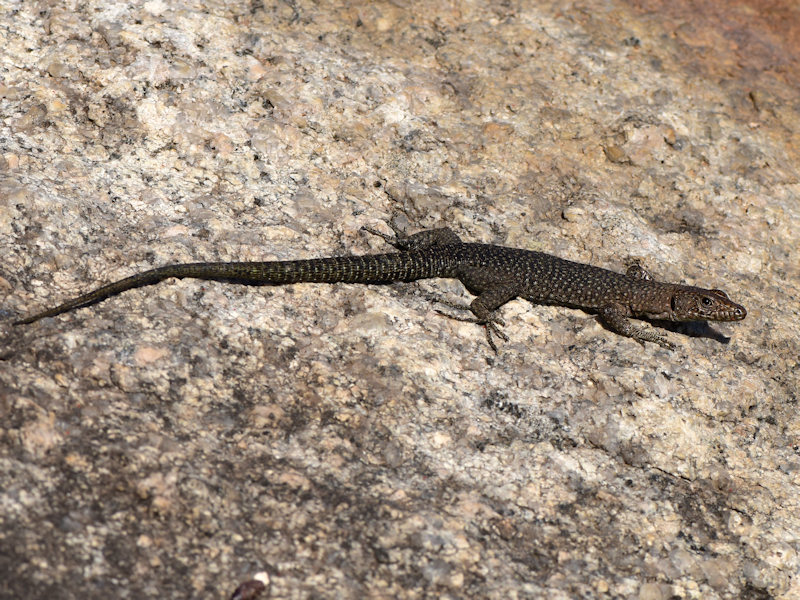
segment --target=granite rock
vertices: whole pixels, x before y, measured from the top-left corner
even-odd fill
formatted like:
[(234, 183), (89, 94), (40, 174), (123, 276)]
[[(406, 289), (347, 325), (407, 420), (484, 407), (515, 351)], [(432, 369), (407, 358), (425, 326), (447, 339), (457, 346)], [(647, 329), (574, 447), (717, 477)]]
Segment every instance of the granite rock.
[[(800, 347), (800, 102), (800, 12), (789, 0), (712, 3), (608, 0), (476, 3), (464, 2), (20, 2), (0, 2), (0, 253), (0, 596), (32, 598), (226, 598), (263, 580), (265, 598), (800, 598), (800, 420), (797, 402)], [(431, 297), (469, 300), (458, 281), (432, 281), (390, 286), (310, 285), (264, 288), (185, 280), (132, 291), (87, 309), (19, 328), (10, 321), (117, 278), (170, 262), (284, 259), (382, 251), (386, 244), (363, 233), (399, 210), (412, 228), (450, 226), (465, 239), (540, 250), (619, 271), (637, 259), (661, 279), (724, 289), (750, 311), (742, 324), (681, 325), (668, 332), (674, 352), (615, 336), (582, 311), (512, 302), (503, 309), (510, 340), (493, 356), (479, 327), (437, 316)]]

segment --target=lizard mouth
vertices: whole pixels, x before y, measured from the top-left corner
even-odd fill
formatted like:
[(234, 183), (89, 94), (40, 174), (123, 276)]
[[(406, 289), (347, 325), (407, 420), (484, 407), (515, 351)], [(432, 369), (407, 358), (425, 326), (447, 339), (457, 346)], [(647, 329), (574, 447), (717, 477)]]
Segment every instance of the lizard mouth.
[(734, 310), (729, 313), (730, 319), (735, 321), (742, 320), (747, 316), (747, 310), (742, 306), (737, 306)]
[(727, 310), (721, 311), (710, 317), (709, 320), (728, 321), (739, 321), (744, 319), (747, 315), (747, 310), (740, 306)]

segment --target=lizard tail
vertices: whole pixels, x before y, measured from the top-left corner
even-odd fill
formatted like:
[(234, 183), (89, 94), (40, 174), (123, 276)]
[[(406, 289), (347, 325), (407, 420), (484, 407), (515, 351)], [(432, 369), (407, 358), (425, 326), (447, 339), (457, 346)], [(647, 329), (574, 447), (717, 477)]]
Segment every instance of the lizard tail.
[(400, 252), (382, 255), (350, 256), (287, 261), (173, 264), (142, 272), (106, 285), (52, 308), (16, 321), (14, 325), (30, 324), (41, 319), (58, 315), (71, 310), (92, 305), (110, 297), (131, 289), (152, 285), (172, 277), (230, 281), (253, 285), (281, 285), (301, 282), (332, 283), (336, 282), (365, 283), (389, 283), (395, 281), (409, 281), (430, 276), (430, 267), (424, 258), (408, 260), (408, 253), (403, 260)]
[(51, 317), (75, 309), (92, 305), (112, 296), (130, 289), (151, 285), (173, 276), (180, 276), (172, 273), (177, 267), (187, 267), (192, 265), (171, 265), (140, 273), (106, 285), (70, 300), (52, 308), (16, 321), (12, 324), (17, 325), (29, 324), (44, 318)]

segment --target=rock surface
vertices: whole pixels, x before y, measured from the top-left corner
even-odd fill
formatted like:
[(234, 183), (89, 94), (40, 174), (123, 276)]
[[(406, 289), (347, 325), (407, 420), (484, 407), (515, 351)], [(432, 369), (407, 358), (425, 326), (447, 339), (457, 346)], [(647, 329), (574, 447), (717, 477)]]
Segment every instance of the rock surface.
[[(800, 101), (800, 12), (790, 0), (713, 3), (679, 1), (469, 2), (21, 2), (1, 2), (0, 101), (0, 596), (20, 598), (225, 598), (259, 572), (269, 584), (262, 597), (701, 598), (800, 598), (800, 415), (798, 403), (800, 340)], [(616, 336), (579, 311), (514, 302), (502, 309), (510, 338), (493, 357), (479, 327), (438, 317), (429, 296), (469, 300), (458, 281), (431, 281), (394, 286), (302, 285), (268, 289), (186, 280), (132, 291), (93, 307), (24, 327), (11, 327), (12, 318), (47, 307), (110, 280), (170, 262), (291, 258), (381, 251), (386, 245), (359, 230), (380, 223), (400, 208), (415, 227), (450, 226), (465, 239), (536, 249), (618, 270), (638, 259), (660, 279), (722, 288), (749, 309), (744, 323), (678, 327), (667, 336), (679, 346), (673, 353)]]

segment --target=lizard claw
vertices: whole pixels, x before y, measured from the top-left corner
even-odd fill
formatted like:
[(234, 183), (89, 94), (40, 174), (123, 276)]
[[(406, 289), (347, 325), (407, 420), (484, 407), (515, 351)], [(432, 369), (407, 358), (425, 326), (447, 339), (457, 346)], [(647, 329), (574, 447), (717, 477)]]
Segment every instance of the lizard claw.
[(640, 343), (644, 347), (646, 346), (645, 342), (649, 341), (671, 351), (675, 351), (676, 345), (668, 340), (668, 339), (653, 329), (651, 328), (641, 328), (636, 330), (631, 337)]
[[(495, 336), (505, 342), (509, 341), (508, 336), (499, 328), (505, 325), (505, 321), (493, 312), (489, 314), (486, 318), (468, 317), (461, 317), (452, 315), (439, 309), (434, 309), (437, 313), (457, 321), (479, 324), (485, 327), (487, 341), (493, 351), (497, 354), (498, 350), (493, 338)], [(467, 310), (471, 310), (469, 307), (446, 301), (440, 300), (441, 303), (456, 309)]]
[(396, 220), (398, 216), (396, 212), (385, 222), (392, 230), (394, 235), (386, 234), (368, 226), (362, 226), (361, 230), (380, 237), (392, 246), (402, 251), (409, 249), (408, 242), (409, 235), (402, 227), (397, 224)]
[(393, 245), (397, 242), (396, 238), (368, 226), (362, 226), (361, 230), (380, 237), (384, 240), (391, 245)]
[(498, 324), (503, 325), (503, 321), (500, 319), (492, 319), (494, 320), (489, 320), (484, 324), (487, 340), (490, 346), (496, 355), (498, 351), (497, 347), (492, 338), (492, 334), (506, 342), (510, 341), (508, 337), (503, 331), (499, 329)]

